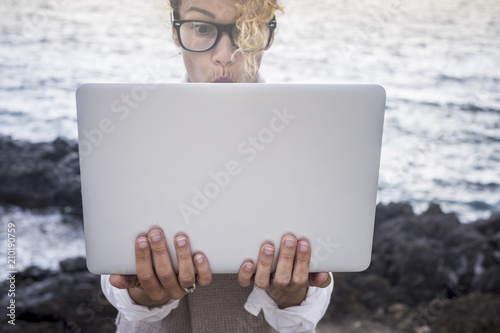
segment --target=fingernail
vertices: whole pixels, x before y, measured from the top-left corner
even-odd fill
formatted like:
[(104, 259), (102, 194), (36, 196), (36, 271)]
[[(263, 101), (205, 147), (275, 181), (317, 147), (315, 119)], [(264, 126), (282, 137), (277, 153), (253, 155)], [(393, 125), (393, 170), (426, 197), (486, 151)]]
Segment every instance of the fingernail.
[(285, 246), (291, 248), (295, 246), (295, 240), (292, 238), (286, 238), (285, 241)]
[(152, 242), (157, 242), (161, 239), (161, 235), (159, 233), (155, 233), (151, 235), (151, 238)]
[(141, 239), (138, 239), (138, 247), (142, 249), (146, 248), (148, 246), (148, 242), (147, 239), (143, 238), (139, 238)]
[(265, 248), (264, 246), (264, 252), (266, 255), (270, 255), (274, 254), (274, 248), (270, 246), (266, 246)]
[(203, 263), (204, 259), (203, 255), (200, 254), (200, 255), (195, 256), (195, 259), (196, 263), (200, 264)]
[(309, 248), (308, 244), (306, 243), (301, 243), (299, 247), (299, 250), (302, 252), (307, 252)]
[(250, 272), (254, 271), (253, 270), (253, 266), (250, 264), (246, 264), (244, 267), (245, 271)]
[(178, 247), (182, 247), (186, 245), (187, 243), (187, 238), (185, 237), (178, 237), (177, 240), (177, 245)]

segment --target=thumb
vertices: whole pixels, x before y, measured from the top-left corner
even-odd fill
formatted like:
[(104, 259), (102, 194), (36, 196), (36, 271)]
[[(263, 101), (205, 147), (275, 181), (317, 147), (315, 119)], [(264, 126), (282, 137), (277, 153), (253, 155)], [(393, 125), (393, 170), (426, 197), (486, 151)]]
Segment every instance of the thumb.
[(329, 273), (325, 272), (321, 272), (319, 273), (311, 273), (309, 279), (310, 285), (314, 287), (324, 288), (328, 286), (331, 282), (331, 277)]
[(116, 275), (110, 275), (109, 281), (112, 286), (119, 289), (125, 289), (137, 287), (139, 286), (139, 282), (136, 275), (118, 275), (114, 274)]

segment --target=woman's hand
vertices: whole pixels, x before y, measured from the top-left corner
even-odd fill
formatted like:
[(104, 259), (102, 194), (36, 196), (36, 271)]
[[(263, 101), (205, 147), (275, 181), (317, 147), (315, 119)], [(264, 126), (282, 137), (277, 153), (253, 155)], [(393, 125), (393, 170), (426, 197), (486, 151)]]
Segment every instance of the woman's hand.
[[(147, 236), (141, 236), (136, 240), (135, 247), (137, 275), (110, 275), (110, 283), (115, 287), (121, 289), (128, 289), (130, 296), (136, 303), (147, 306), (160, 306), (173, 299), (177, 300), (190, 293), (185, 290), (195, 286), (207, 286), (211, 281), (212, 276), (208, 262), (203, 254), (197, 254), (192, 258), (188, 237), (184, 236), (177, 236), (174, 241), (179, 269), (178, 276), (172, 266), (167, 248), (166, 241), (162, 230), (156, 228), (151, 230)], [(196, 267), (197, 275), (195, 275), (194, 267)]]
[[(277, 264), (275, 273), (271, 274), (272, 265), (274, 258), (275, 251), (274, 246), (270, 244), (266, 244), (261, 247), (256, 269), (254, 280), (254, 284), (257, 288), (266, 290), (268, 294), (276, 303), (281, 308), (300, 305), (305, 298), (309, 286), (325, 288), (331, 283), (331, 275), (325, 272), (319, 273), (309, 273), (309, 265), (311, 258), (311, 247), (308, 241), (302, 240), (298, 241), (294, 236), (288, 235), (282, 238), (280, 246), (280, 253)], [(244, 287), (249, 286), (252, 282), (252, 278), (255, 266), (252, 262), (248, 261), (241, 266), (238, 276), (239, 284)]]

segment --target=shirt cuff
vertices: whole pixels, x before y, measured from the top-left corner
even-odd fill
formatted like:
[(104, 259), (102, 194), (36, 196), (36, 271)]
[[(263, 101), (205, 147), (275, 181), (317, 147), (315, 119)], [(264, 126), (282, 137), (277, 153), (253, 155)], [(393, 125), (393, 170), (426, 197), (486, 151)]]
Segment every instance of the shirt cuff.
[(159, 321), (166, 317), (174, 309), (178, 307), (180, 300), (171, 300), (161, 306), (155, 307), (150, 307), (137, 304), (131, 298), (127, 289), (119, 289), (112, 286), (109, 281), (109, 275), (101, 275), (101, 285), (103, 292), (110, 303), (129, 321), (137, 321), (154, 322)]
[(262, 309), (265, 318), (269, 325), (279, 332), (287, 333), (296, 332), (305, 332), (314, 330), (318, 323), (324, 315), (328, 307), (333, 289), (334, 284), (332, 274), (330, 273), (332, 278), (329, 286), (325, 288), (309, 287), (305, 300), (299, 306), (289, 307), (284, 309), (280, 309), (271, 297), (267, 293), (266, 291), (254, 288), (247, 300), (244, 307), (252, 315), (257, 316)]

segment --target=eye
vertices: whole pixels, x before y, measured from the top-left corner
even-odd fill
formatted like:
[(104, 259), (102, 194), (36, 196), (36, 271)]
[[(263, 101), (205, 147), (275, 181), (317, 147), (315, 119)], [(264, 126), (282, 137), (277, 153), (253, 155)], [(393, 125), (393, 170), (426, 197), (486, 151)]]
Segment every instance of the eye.
[(215, 27), (209, 24), (199, 23), (193, 23), (192, 26), (192, 30), (195, 32), (199, 35), (208, 35), (212, 34), (215, 28)]

